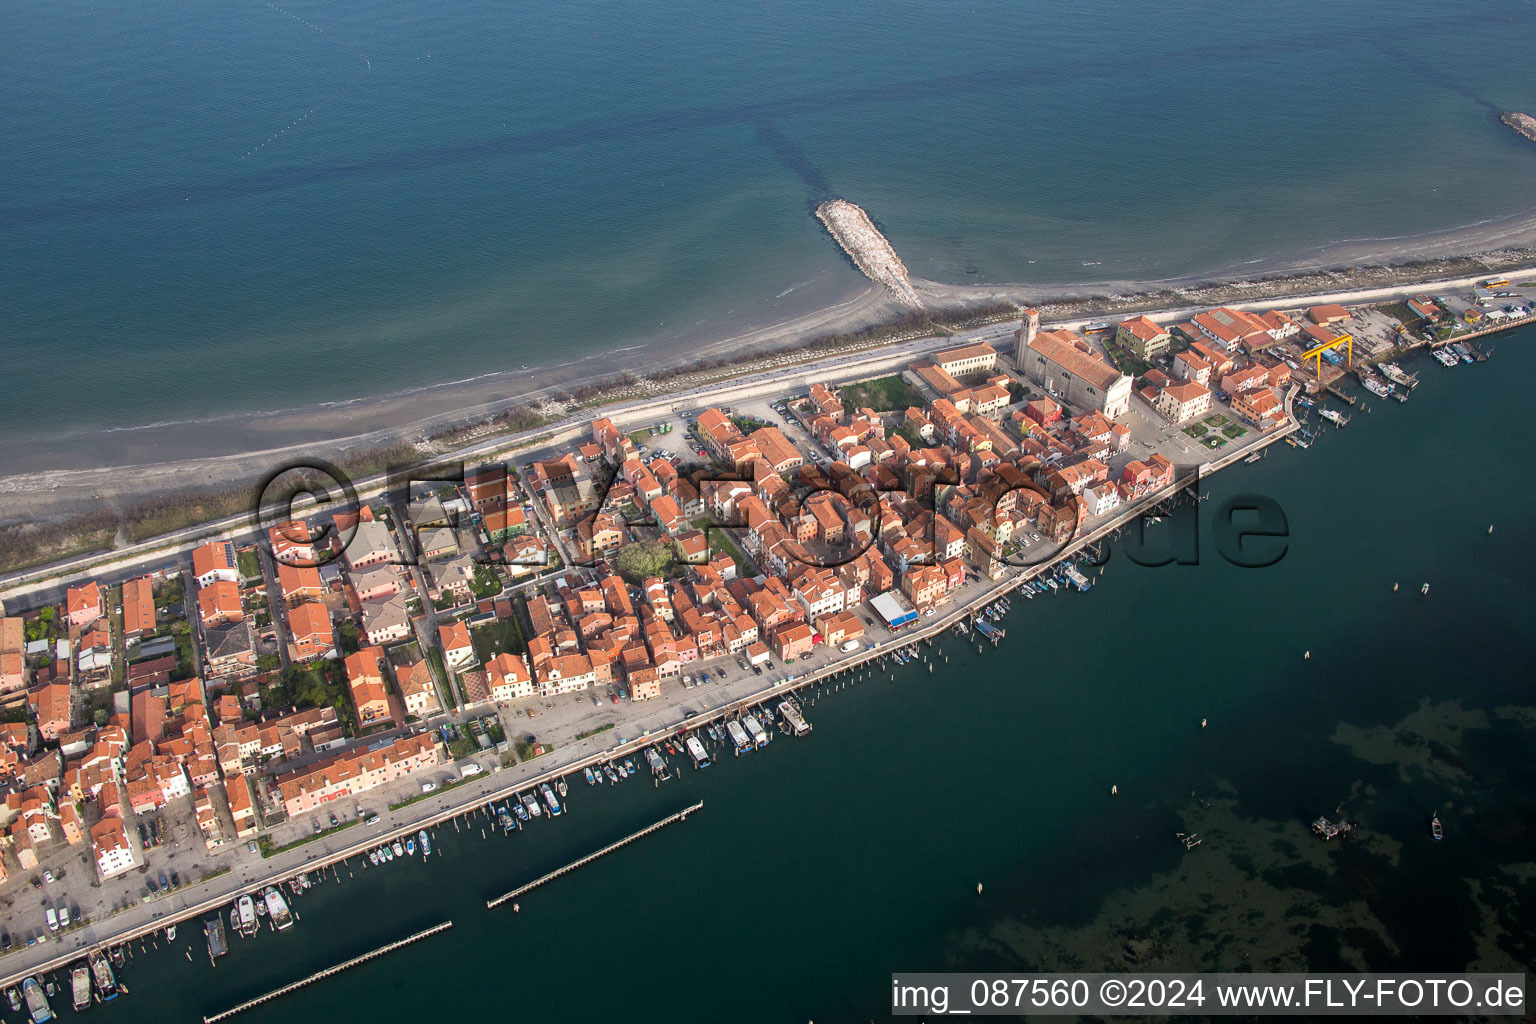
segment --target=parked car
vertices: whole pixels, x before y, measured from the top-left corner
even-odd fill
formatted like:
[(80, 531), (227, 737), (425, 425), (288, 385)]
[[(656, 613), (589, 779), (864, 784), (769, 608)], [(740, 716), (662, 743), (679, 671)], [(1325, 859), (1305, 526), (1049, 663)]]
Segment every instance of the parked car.
[(53, 908), (49, 906), (46, 910), (46, 915), (47, 925), (50, 931), (57, 931), (59, 927), (59, 921), (57, 911)]
[(422, 783), (421, 787), (422, 793), (431, 793), (437, 790), (437, 783), (430, 781)]

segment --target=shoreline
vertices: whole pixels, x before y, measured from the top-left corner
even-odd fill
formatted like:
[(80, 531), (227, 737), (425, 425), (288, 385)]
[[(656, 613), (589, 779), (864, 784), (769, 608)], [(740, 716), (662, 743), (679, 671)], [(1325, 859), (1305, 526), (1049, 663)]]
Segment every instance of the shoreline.
[[(257, 892), (302, 874), (333, 869), (381, 845), (477, 812), (483, 805), (581, 772), (584, 767), (636, 755), (660, 741), (724, 719), (740, 711), (797, 695), (801, 690), (890, 657), (892, 651), (934, 641), (980, 609), (1004, 597), (1167, 502), (1174, 501), (1194, 482), (1279, 442), (1298, 428), (1291, 405), (1294, 389), (1286, 395), (1287, 423), (1208, 463), (1200, 463), (1196, 473), (1175, 479), (1163, 488), (1117, 510), (1111, 518), (1070, 541), (1046, 561), (992, 581), (981, 580), (967, 586), (979, 589), (929, 619), (884, 639), (873, 649), (862, 649), (798, 676), (792, 674), (738, 696), (723, 698), (658, 729), (647, 729), (628, 740), (616, 735), (617, 730), (592, 736), (591, 741), (613, 736), (615, 741), (599, 750), (568, 754), (565, 761), (530, 773), (517, 773), (516, 768), (537, 764), (537, 759), (487, 773), (491, 791), (463, 792), (456, 786), (441, 794), (449, 803), (429, 813), (409, 814), (427, 801), (416, 800), (380, 816), (389, 817), (405, 812), (407, 819), (391, 821), (380, 833), (345, 840), (344, 845), (319, 857), (314, 850), (302, 859), (286, 860), (314, 844), (307, 841), (262, 858), (259, 865), (283, 859), (285, 865), (251, 877), (237, 877), (233, 868), (175, 891), (182, 895), (206, 885), (218, 889), (174, 910), (150, 912), (149, 919), (100, 936), (90, 935), (77, 947), (0, 976), (0, 989), (16, 985), (26, 977), (63, 969), (92, 949), (105, 949), (217, 911), (221, 913), (243, 893)], [(156, 902), (138, 903), (106, 918), (107, 922), (152, 909)], [(8, 955), (18, 955), (33, 947), (20, 947)], [(506, 772), (517, 774), (516, 778), (500, 781)], [(89, 920), (81, 930), (93, 928), (97, 922)], [(348, 836), (357, 829), (344, 828)]]
[[(862, 278), (850, 287), (832, 287), (833, 303), (766, 317), (727, 334), (707, 325), (550, 365), (489, 370), (469, 377), (272, 411), (242, 411), (82, 430), (46, 437), (47, 446), (26, 444), (45, 438), (18, 434), (0, 457), (0, 494), (23, 495), (40, 487), (77, 493), (53, 494), (53, 502), (80, 500), (78, 493), (139, 494), (220, 483), (219, 464), (230, 459), (272, 458), (295, 449), (321, 447), (344, 450), (386, 444), (468, 425), (593, 380), (593, 363), (608, 361), (603, 373), (671, 372), (704, 359), (732, 362), (874, 327), (905, 310), (884, 288)], [(1333, 241), (1288, 255), (1219, 266), (1207, 271), (1146, 280), (1045, 283), (957, 284), (914, 278), (917, 293), (941, 316), (958, 317), (968, 308), (999, 303), (1035, 305), (1047, 320), (1126, 309), (1138, 311), (1173, 302), (1214, 305), (1281, 297), (1303, 290), (1335, 290), (1324, 285), (1362, 279), (1378, 284), (1456, 275), (1460, 266), (1477, 266), (1466, 274), (1536, 265), (1536, 214), (1518, 214), (1448, 229), (1403, 236)], [(149, 480), (132, 489), (101, 477), (125, 469), (148, 473)], [(645, 366), (611, 364), (627, 352), (646, 359)], [(823, 272), (790, 290), (821, 284), (824, 293), (830, 283)], [(35, 507), (23, 515), (38, 518)]]
[[(281, 461), (317, 452), (314, 445), (296, 445), (283, 449), (179, 463), (0, 478), (0, 492), (12, 509), (47, 507), (69, 529), (92, 504), (98, 519), (117, 517), (105, 537), (116, 543), (74, 547), (40, 562), (7, 571), (0, 584), (15, 593), (33, 592), (49, 583), (115, 563), (130, 563), (196, 540), (234, 537), (249, 527), (248, 491), (252, 483)], [(781, 390), (789, 382), (814, 378), (839, 383), (876, 375), (955, 340), (955, 331), (936, 332), (928, 327), (880, 334), (872, 340), (845, 337), (841, 346), (793, 349), (699, 372), (691, 382), (685, 373), (649, 390), (630, 385), (573, 407), (558, 407), (559, 417), (520, 429), (515, 423), (447, 433), (436, 442), (407, 448), (399, 438), (379, 442), (394, 447), (370, 449), (354, 440), (338, 440), (318, 449), (325, 459), (346, 465), (385, 452), (398, 464), (403, 450), (412, 463), (503, 460), (511, 454), (566, 440), (585, 429), (593, 409), (617, 419), (643, 421), (648, 415), (684, 404), (717, 404)], [(1255, 308), (1292, 301), (1300, 305), (1376, 301), (1471, 284), (1491, 271), (1536, 274), (1536, 251), (1521, 249), (1449, 261), (1280, 275), (1274, 278), (1049, 305), (1052, 326), (1077, 326), (1089, 319), (1142, 313), (1161, 318), (1185, 316), (1215, 305)], [(124, 507), (147, 488), (156, 489), (155, 505), (181, 491), (192, 495), (199, 509), (219, 498), (236, 503), (234, 510), (218, 509), (137, 538), (125, 530)], [(386, 473), (353, 473), (361, 497), (376, 495), (386, 482)], [(1428, 270), (1474, 271), (1465, 277), (1422, 276)], [(1008, 317), (975, 318), (972, 325), (1010, 323)], [(81, 492), (94, 493), (95, 504), (77, 497)], [(1307, 293), (1317, 285), (1335, 289)], [(35, 512), (33, 522), (49, 523)]]

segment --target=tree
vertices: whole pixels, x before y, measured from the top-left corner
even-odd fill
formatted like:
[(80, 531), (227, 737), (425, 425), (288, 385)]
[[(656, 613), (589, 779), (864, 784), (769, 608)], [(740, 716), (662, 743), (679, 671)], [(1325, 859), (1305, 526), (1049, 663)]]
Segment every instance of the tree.
[(638, 584), (647, 577), (663, 575), (675, 559), (670, 543), (663, 541), (649, 541), (625, 545), (618, 551), (615, 562), (618, 571), (623, 578), (632, 584)]

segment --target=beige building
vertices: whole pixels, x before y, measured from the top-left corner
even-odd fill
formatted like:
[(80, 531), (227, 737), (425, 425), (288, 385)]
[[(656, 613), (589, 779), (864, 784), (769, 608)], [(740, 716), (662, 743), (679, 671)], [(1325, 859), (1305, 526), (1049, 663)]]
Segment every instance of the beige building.
[(1020, 368), (1030, 379), (1054, 395), (1060, 396), (1078, 411), (1094, 409), (1115, 420), (1128, 410), (1133, 381), (1089, 348), (1086, 342), (1069, 330), (1038, 332), (1024, 354), (1024, 365)]
[(1208, 413), (1212, 408), (1212, 393), (1208, 388), (1194, 381), (1186, 381), (1178, 384), (1172, 384), (1162, 390), (1157, 397), (1156, 407), (1159, 412), (1172, 422), (1177, 423)]

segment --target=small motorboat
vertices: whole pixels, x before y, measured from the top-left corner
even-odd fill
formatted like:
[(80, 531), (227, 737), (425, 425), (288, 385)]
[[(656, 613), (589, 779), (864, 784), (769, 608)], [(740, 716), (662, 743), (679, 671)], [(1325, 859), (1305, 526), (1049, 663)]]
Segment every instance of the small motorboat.
[(1443, 840), (1443, 826), (1437, 814), (1430, 821), (1432, 838), (1438, 841)]
[(404, 856), (404, 849), (400, 840), (397, 837), (392, 844), (392, 850), (396, 856)]
[(612, 764), (603, 765), (603, 772), (611, 783), (617, 783), (618, 779), (618, 775)]
[(414, 838), (408, 838), (405, 843), (405, 850), (408, 855), (414, 856), (416, 851), (416, 843)]
[(424, 857), (430, 855), (431, 851), (431, 845), (430, 838), (425, 829), (421, 829), (418, 833), (418, 841)]
[(596, 781), (589, 765), (583, 769), (586, 781), (589, 786), (595, 785)]
[(369, 862), (374, 865), (378, 865), (378, 854), (377, 850), (373, 850), (368, 853)]
[(624, 766), (626, 774), (634, 774), (635, 768), (632, 759), (625, 759)]

